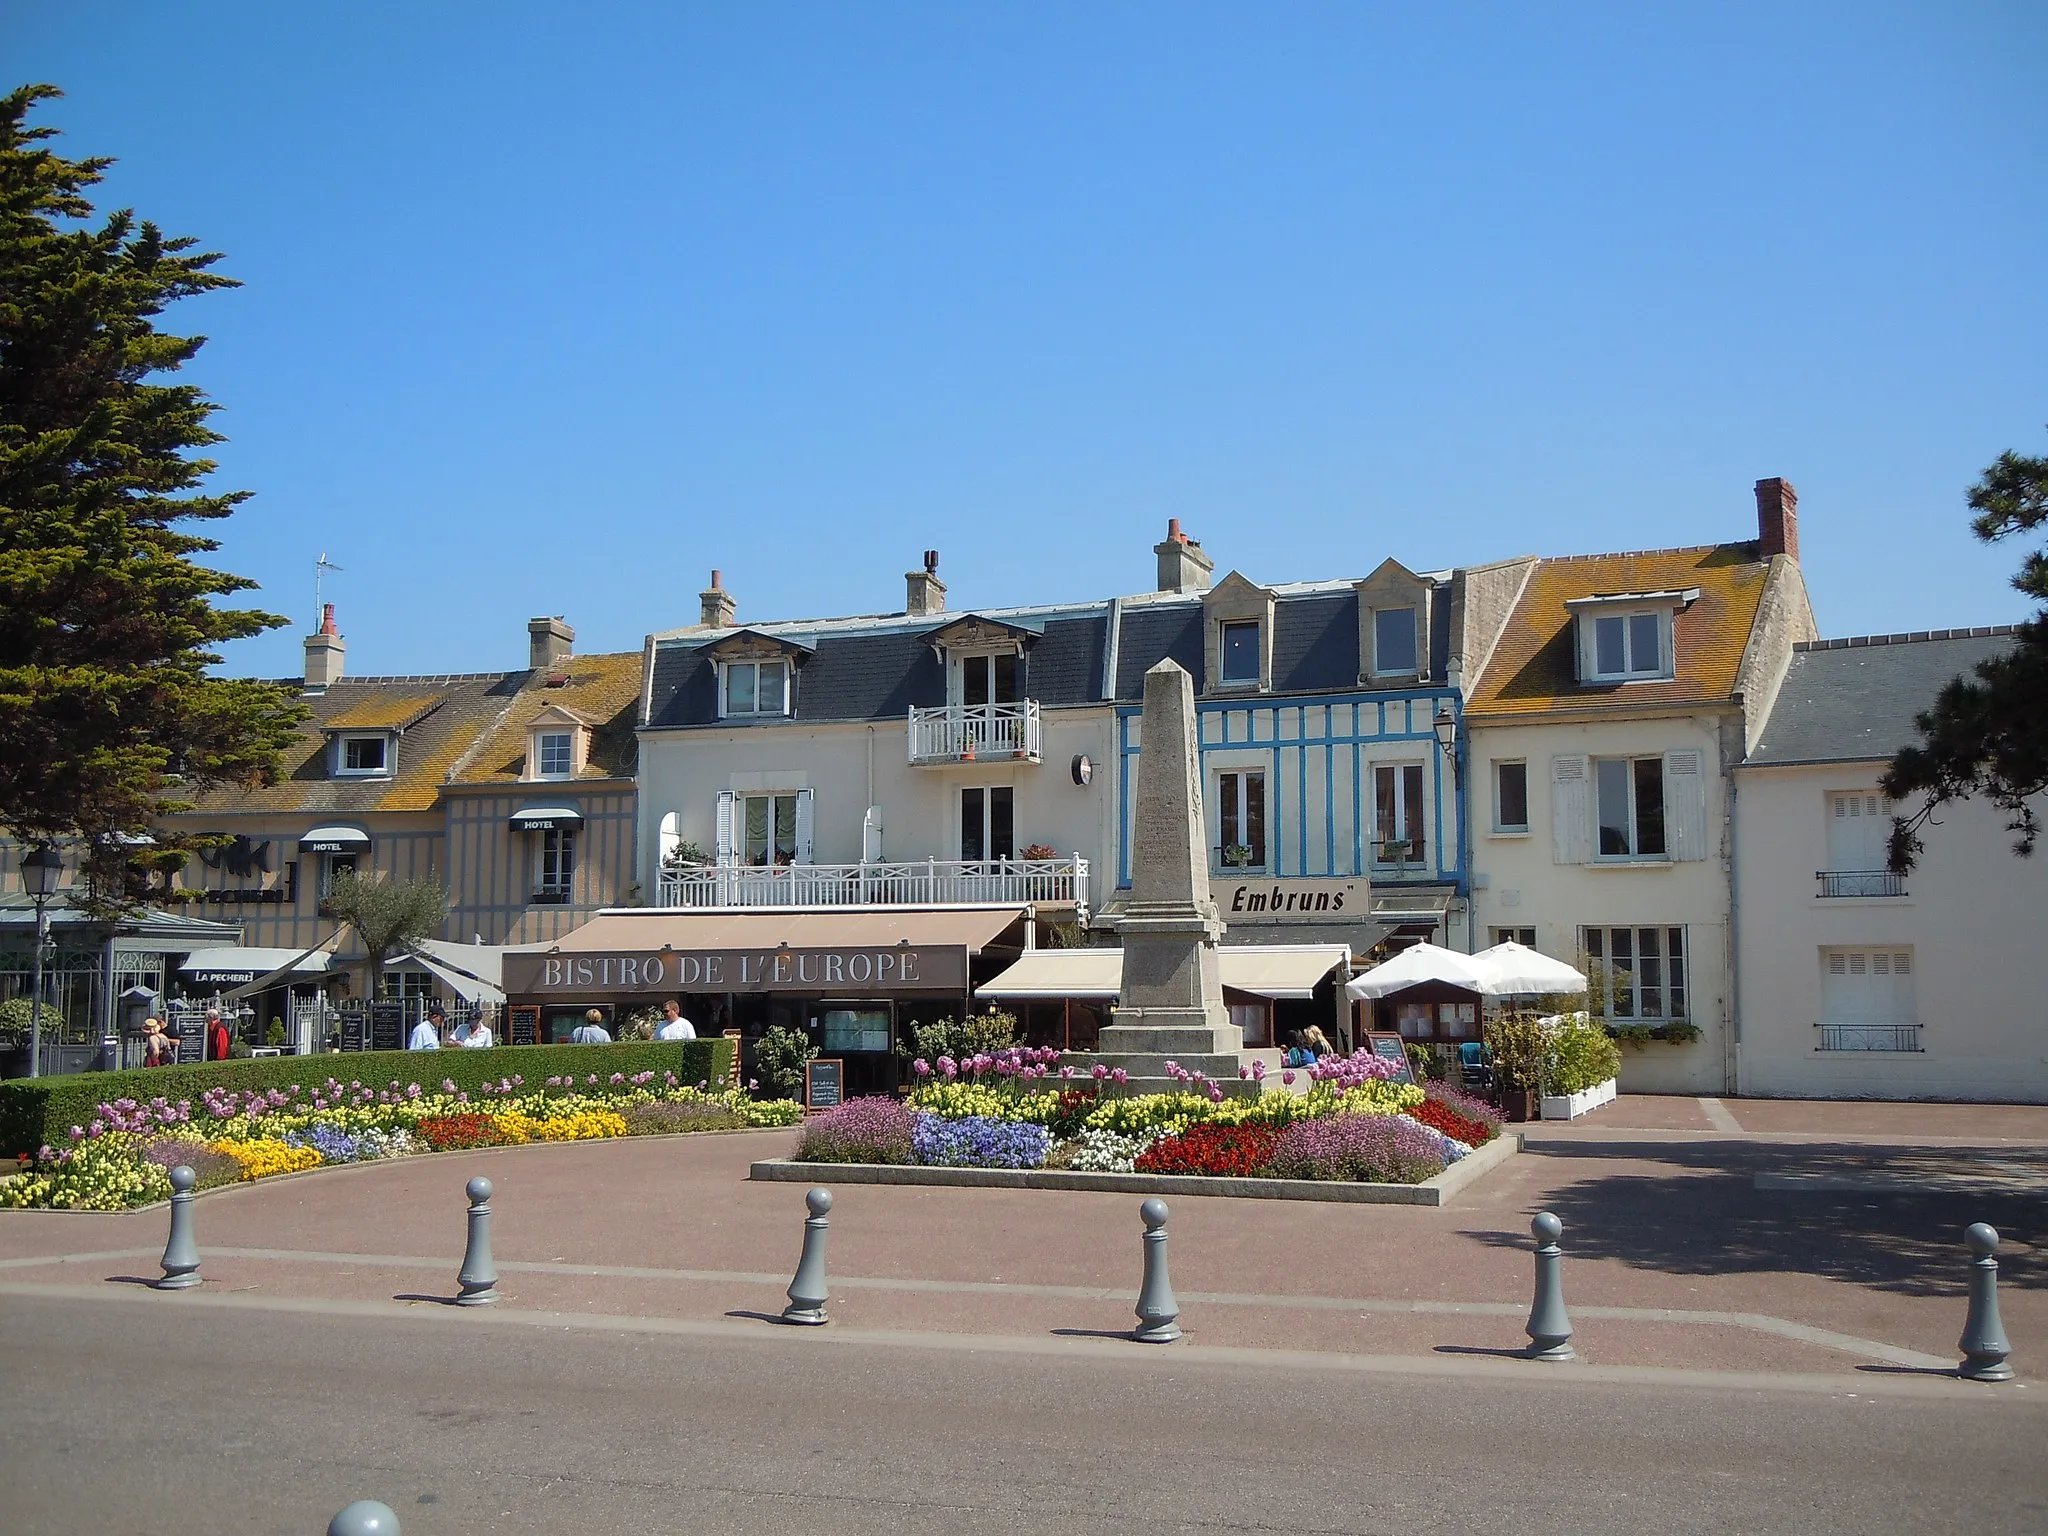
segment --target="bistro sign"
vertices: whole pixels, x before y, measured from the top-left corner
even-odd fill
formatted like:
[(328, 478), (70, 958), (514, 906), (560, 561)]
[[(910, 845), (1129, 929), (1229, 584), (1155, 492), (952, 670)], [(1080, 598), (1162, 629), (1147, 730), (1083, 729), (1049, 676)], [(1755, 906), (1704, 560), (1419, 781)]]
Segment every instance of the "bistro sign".
[(880, 993), (908, 991), (964, 992), (969, 977), (965, 947), (896, 945), (849, 948), (798, 948), (567, 953), (507, 953), (503, 958), (503, 988), (510, 997), (676, 991), (749, 993), (841, 991), (858, 987)]

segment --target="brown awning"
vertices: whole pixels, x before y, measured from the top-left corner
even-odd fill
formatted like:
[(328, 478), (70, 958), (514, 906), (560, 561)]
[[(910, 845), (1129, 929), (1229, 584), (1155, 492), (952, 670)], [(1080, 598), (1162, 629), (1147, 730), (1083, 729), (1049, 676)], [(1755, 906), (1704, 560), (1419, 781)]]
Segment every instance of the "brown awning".
[(785, 911), (689, 913), (616, 911), (601, 913), (552, 946), (564, 954), (603, 951), (771, 949), (778, 948), (845, 948), (895, 945), (906, 940), (915, 945), (959, 945), (978, 952), (1024, 916), (1024, 906), (933, 909), (901, 908), (834, 911)]

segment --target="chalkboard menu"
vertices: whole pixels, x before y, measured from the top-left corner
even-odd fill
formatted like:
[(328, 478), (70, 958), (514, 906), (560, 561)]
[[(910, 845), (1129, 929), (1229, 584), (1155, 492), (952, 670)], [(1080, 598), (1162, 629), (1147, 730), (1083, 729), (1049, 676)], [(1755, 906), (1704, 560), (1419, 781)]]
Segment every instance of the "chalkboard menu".
[(843, 1059), (815, 1059), (806, 1063), (805, 1070), (804, 1105), (807, 1111), (819, 1111), (838, 1106), (843, 1100)]
[(340, 1014), (340, 1046), (343, 1051), (363, 1051), (366, 1047), (366, 1014), (361, 1007), (344, 1010)]
[(508, 1043), (512, 1045), (537, 1045), (540, 1040), (540, 1023), (541, 1011), (538, 1006), (512, 1006), (507, 1011), (507, 1027)]
[(403, 1049), (405, 1044), (404, 1008), (403, 1003), (379, 1001), (369, 1005), (369, 1049), (379, 1051), (394, 1051)]
[(1411, 1085), (1416, 1083), (1403, 1039), (1398, 1033), (1371, 1033), (1367, 1037), (1371, 1054), (1395, 1063), (1399, 1068), (1393, 1080)]
[(203, 1020), (187, 1019), (179, 1027), (179, 1033), (176, 1043), (176, 1060), (178, 1064), (198, 1063), (204, 1061), (205, 1043), (205, 1026)]

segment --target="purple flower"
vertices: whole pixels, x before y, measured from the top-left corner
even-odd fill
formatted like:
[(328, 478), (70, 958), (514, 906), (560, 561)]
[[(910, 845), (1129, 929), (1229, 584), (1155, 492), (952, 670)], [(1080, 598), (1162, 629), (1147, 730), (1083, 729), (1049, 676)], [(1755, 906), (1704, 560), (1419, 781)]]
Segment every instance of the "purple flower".
[(1109, 1076), (1109, 1069), (1105, 1064), (1098, 1062), (1091, 1069), (1091, 1076), (1098, 1082)]
[(912, 1138), (914, 1160), (923, 1165), (998, 1168), (1034, 1168), (1042, 1166), (1051, 1144), (1051, 1133), (1046, 1126), (982, 1116), (949, 1119), (927, 1112), (918, 1112)]
[(1337, 1114), (1293, 1122), (1281, 1131), (1269, 1167), (1274, 1177), (1369, 1182), (1417, 1183), (1444, 1170), (1446, 1153), (1428, 1128), (1403, 1116)]
[(1282, 1071), (1282, 1081), (1284, 1085), (1290, 1086), (1294, 1083), (1296, 1076), (1295, 1072), (1290, 1069)]
[(920, 1079), (929, 1077), (932, 1069), (929, 1063), (920, 1058), (913, 1061), (913, 1071)]
[(905, 1103), (894, 1098), (876, 1096), (851, 1099), (812, 1118), (805, 1126), (795, 1156), (800, 1161), (846, 1163), (909, 1163), (912, 1159), (912, 1140), (917, 1118)]
[(1109, 1075), (1111, 1080), (1119, 1085), (1127, 1084), (1129, 1080), (1128, 1071), (1120, 1067), (1112, 1069)]

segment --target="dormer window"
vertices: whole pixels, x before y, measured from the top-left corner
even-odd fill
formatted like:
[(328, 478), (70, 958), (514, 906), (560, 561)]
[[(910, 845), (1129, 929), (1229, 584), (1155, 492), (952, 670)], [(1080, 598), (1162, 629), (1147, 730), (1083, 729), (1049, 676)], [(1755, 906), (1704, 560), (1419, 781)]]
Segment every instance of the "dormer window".
[(1261, 677), (1260, 625), (1254, 621), (1224, 622), (1220, 627), (1220, 681), (1226, 685), (1258, 685)]
[(721, 668), (722, 714), (726, 717), (786, 716), (788, 712), (789, 670), (787, 661), (727, 661)]
[(1612, 595), (1573, 600), (1566, 605), (1576, 619), (1577, 674), (1582, 683), (1619, 683), (1675, 677), (1673, 626), (1675, 615), (1699, 596), (1698, 588), (1684, 591)]
[(1377, 676), (1412, 676), (1418, 674), (1417, 610), (1412, 606), (1377, 608), (1373, 610), (1374, 640), (1373, 672)]
[(573, 771), (573, 732), (542, 732), (538, 738), (538, 776), (544, 779), (570, 777)]
[(389, 775), (391, 738), (385, 734), (343, 736), (340, 740), (336, 772), (341, 775), (369, 777)]

